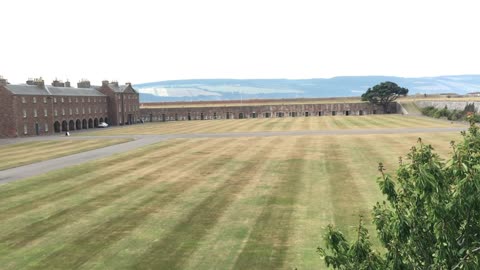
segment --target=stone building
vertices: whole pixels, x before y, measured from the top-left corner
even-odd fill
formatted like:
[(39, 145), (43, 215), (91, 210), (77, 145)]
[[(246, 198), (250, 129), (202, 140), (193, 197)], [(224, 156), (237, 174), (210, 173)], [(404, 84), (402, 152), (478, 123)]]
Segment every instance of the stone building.
[[(293, 104), (271, 105), (224, 106), (187, 107), (189, 103), (180, 104), (176, 107), (141, 108), (141, 119), (146, 122), (167, 121), (221, 119), (269, 118), (294, 117), (330, 116), (343, 115), (347, 116), (352, 115), (384, 114), (382, 106), (377, 106), (361, 102), (351, 103), (311, 104)], [(396, 103), (392, 103), (389, 109), (392, 113), (396, 112)]]
[[(28, 80), (26, 84), (12, 85), (5, 78), (0, 78), (0, 137), (11, 137), (45, 135), (75, 130), (96, 128), (102, 121), (112, 125), (135, 124), (139, 116), (139, 102), (138, 93), (128, 84), (120, 87), (117, 82), (96, 87), (91, 85), (89, 81), (85, 80), (79, 82), (76, 88), (72, 87), (68, 81), (64, 83), (57, 80), (53, 81), (51, 85), (46, 85), (43, 79)], [(125, 107), (117, 106), (117, 104), (128, 105)], [(124, 98), (128, 102), (123, 102)]]

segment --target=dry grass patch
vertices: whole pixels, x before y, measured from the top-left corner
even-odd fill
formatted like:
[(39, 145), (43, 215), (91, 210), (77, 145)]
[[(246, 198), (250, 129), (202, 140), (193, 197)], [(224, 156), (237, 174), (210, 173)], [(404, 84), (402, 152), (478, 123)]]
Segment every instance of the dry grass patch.
[(178, 121), (150, 123), (121, 127), (116, 127), (99, 131), (83, 133), (81, 135), (110, 135), (161, 134), (178, 134), (211, 133), (246, 132), (285, 131), (320, 130), (351, 129), (379, 129), (386, 128), (447, 127), (460, 126), (460, 124), (434, 119), (396, 115), (371, 115), (369, 116), (335, 116), (283, 118), (232, 119), (228, 120)]
[(91, 150), (125, 142), (131, 141), (131, 139), (122, 138), (120, 139), (99, 139), (77, 140), (52, 140), (29, 142), (0, 146), (0, 170), (21, 166), (41, 161), (60, 157)]
[(251, 138), (184, 139), (169, 141), (33, 178), (0, 186), (0, 265), (5, 269), (265, 269), (321, 269), (323, 265), (315, 250), (320, 243), (323, 229), (328, 223), (334, 223), (350, 233), (360, 213), (369, 218), (369, 212), (375, 201), (383, 199), (375, 183), (377, 162), (384, 162), (389, 172), (393, 172), (397, 165), (397, 156), (405, 155), (420, 136), (437, 147), (443, 155), (449, 152), (449, 141), (458, 138), (458, 134), (439, 133), (435, 134), (308, 136)]

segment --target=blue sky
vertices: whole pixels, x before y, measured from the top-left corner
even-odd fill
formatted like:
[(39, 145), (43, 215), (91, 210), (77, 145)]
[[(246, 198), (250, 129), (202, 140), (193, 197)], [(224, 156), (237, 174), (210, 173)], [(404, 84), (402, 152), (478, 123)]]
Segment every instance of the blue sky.
[(479, 5), (474, 1), (459, 0), (453, 1), (404, 1), (342, 0), (338, 1), (308, 0), (243, 0), (235, 1), (223, 0), (119, 1), (3, 0), (1, 6), (0, 26), (2, 36), (0, 74), (14, 83), (24, 82), (28, 77), (43, 76), (48, 82), (56, 78), (75, 82), (85, 77), (98, 84), (103, 79), (140, 83), (163, 80), (206, 78), (320, 78), (347, 75), (389, 75), (410, 77), (464, 74), (480, 74), (480, 36), (477, 29), (480, 24)]

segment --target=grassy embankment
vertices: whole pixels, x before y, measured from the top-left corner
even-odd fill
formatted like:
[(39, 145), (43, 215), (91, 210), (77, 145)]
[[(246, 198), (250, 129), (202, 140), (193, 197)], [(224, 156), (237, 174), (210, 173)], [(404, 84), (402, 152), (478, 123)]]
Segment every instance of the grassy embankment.
[(0, 146), (0, 170), (16, 167), (41, 161), (60, 157), (82, 152), (108, 146), (126, 142), (132, 139), (99, 139), (77, 140), (50, 140), (29, 142), (5, 145)]
[[(321, 242), (323, 228), (330, 223), (334, 223), (350, 233), (361, 214), (369, 218), (369, 212), (374, 202), (382, 199), (376, 184), (377, 162), (384, 162), (388, 171), (392, 173), (397, 166), (397, 157), (405, 155), (420, 135), (444, 154), (449, 152), (449, 142), (459, 134), (440, 133), (432, 134), (309, 136), (252, 138), (184, 139), (170, 141), (29, 179), (0, 186), (0, 264), (2, 269), (292, 269), (323, 269), (323, 263), (314, 251)], [(347, 125), (354, 117), (331, 119), (332, 125)], [(357, 123), (361, 128), (380, 119), (366, 118)], [(231, 121), (241, 126), (249, 126), (247, 121)], [(197, 121), (206, 126), (209, 121)]]

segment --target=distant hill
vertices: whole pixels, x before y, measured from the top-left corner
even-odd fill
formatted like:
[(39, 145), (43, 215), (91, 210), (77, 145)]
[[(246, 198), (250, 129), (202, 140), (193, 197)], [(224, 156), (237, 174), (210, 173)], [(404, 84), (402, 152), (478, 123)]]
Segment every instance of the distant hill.
[(141, 102), (178, 101), (219, 100), (231, 100), (273, 98), (306, 98), (359, 96), (372, 86), (384, 81), (392, 81), (410, 90), (409, 94), (424, 93), (430, 94), (449, 93), (456, 93), (461, 94), (480, 91), (480, 75), (459, 75), (455, 76), (445, 76), (410, 78), (386, 76), (348, 76), (325, 79), (303, 79), (299, 80), (279, 79), (247, 79), (243, 80), (233, 79), (208, 79), (164, 81), (140, 84), (134, 86), (139, 90)]

